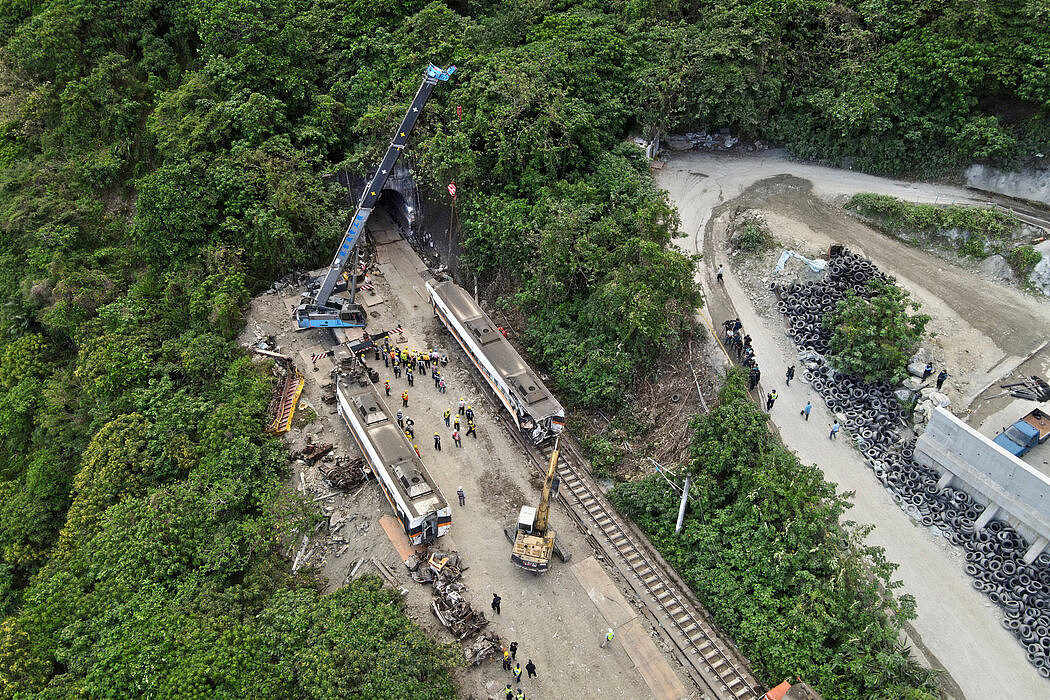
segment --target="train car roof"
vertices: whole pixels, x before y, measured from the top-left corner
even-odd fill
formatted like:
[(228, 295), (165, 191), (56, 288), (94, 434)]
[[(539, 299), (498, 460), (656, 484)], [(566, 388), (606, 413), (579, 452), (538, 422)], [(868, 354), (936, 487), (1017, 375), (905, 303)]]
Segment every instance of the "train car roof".
[[(344, 395), (346, 402), (363, 426), (370, 443), (382, 459), (382, 465), (388, 476), (388, 485), (392, 485), (412, 511), (410, 516), (417, 517), (442, 508), (446, 505), (442, 495), (420, 459), (409, 444), (404, 434), (370, 386), (340, 381), (337, 388)], [(371, 462), (371, 456), (365, 456)]]
[(487, 358), (502, 375), (505, 380), (534, 415), (549, 415), (562, 412), (561, 406), (512, 345), (494, 325), (489, 317), (466, 291), (453, 282), (430, 283), (434, 291), (472, 335), (474, 340), (481, 346)]

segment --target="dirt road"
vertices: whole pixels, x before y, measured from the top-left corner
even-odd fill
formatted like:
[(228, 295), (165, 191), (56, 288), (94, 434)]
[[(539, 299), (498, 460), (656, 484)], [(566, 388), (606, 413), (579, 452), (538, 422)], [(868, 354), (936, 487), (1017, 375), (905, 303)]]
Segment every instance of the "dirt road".
[[(885, 548), (888, 558), (898, 564), (904, 592), (915, 596), (919, 612), (910, 635), (930, 664), (945, 668), (952, 697), (1043, 697), (1050, 688), (1026, 659), (1020, 644), (1000, 626), (1000, 611), (973, 589), (963, 570), (962, 552), (934, 533), (917, 525), (894, 502), (847, 440), (829, 441), (827, 428), (832, 419), (814, 393), (800, 381), (784, 388), (782, 377), (796, 350), (786, 337), (782, 319), (760, 317), (729, 267), (724, 289), (715, 284), (714, 271), (723, 255), (719, 216), (731, 207), (757, 208), (770, 215), (770, 228), (787, 243), (826, 249), (830, 241), (842, 242), (872, 258), (880, 267), (893, 274), (939, 318), (932, 326), (948, 337), (941, 349), (970, 390), (978, 386), (978, 376), (1004, 368), (1042, 342), (1050, 317), (1046, 306), (1005, 288), (992, 285), (923, 252), (900, 245), (835, 211), (826, 199), (859, 191), (874, 191), (920, 201), (961, 200), (970, 193), (947, 187), (911, 184), (790, 162), (781, 158), (741, 158), (691, 152), (671, 161), (657, 176), (678, 207), (688, 236), (679, 242), (686, 251), (706, 254), (698, 276), (707, 293), (707, 313), (717, 322), (738, 315), (751, 335), (763, 370), (763, 390), (776, 387), (781, 395), (772, 416), (786, 443), (804, 462), (817, 464), (841, 490), (855, 491), (850, 519), (876, 525), (868, 541)], [(808, 398), (816, 406), (808, 424), (797, 413)]]

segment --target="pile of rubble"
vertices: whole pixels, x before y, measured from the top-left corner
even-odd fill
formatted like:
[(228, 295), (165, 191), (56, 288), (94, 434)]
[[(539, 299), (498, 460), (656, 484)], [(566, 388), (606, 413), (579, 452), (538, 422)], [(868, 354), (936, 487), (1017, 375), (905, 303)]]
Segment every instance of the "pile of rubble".
[(435, 600), (430, 604), (433, 614), (458, 642), (475, 638), (464, 650), (467, 660), (475, 666), (502, 653), (499, 636), (492, 632), (482, 632), (489, 622), (483, 613), (474, 609), (465, 596), (467, 588), (460, 580), (463, 572), (466, 568), (457, 552), (446, 552), (436, 549), (425, 555), (410, 557), (404, 562), (413, 579), (419, 583), (430, 584)]

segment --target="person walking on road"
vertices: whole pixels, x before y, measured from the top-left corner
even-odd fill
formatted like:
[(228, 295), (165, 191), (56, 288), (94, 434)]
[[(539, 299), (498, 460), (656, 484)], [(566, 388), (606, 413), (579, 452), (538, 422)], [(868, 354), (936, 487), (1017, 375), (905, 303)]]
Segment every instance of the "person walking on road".
[(460, 436), (459, 431), (455, 430), (452, 433), (452, 438), (456, 446), (461, 448), (462, 446), (461, 440)]
[(442, 377), (439, 381), (438, 387), (439, 393), (443, 394), (446, 393), (446, 383), (445, 381)]
[(403, 407), (408, 407), (408, 394), (407, 390), (402, 392), (401, 398), (403, 403)]
[(724, 284), (723, 274), (724, 272), (724, 266), (720, 264), (717, 271), (717, 282), (720, 284)]
[(460, 507), (465, 505), (465, 491), (461, 485), (457, 490), (457, 494), (459, 502)]
[(469, 436), (473, 436), (475, 440), (477, 439), (476, 430), (476, 424), (472, 421), (468, 421), (468, 429), (466, 435)]
[(443, 416), (446, 427), (450, 427), (450, 421), (451, 411), (447, 409), (444, 412)]
[(793, 365), (787, 369), (786, 376), (786, 386), (790, 386), (790, 382), (795, 376), (795, 366)]
[(400, 378), (401, 374), (401, 368), (399, 364), (394, 364), (393, 368), (393, 372), (396, 379)]
[(800, 415), (804, 416), (805, 420), (808, 421), (812, 407), (811, 401), (807, 401), (805, 407), (800, 411)]
[(463, 416), (465, 409), (465, 401), (463, 397), (462, 396), (459, 400), (458, 405), (458, 413)]
[(500, 607), (501, 599), (498, 594), (494, 593), (491, 605), (492, 610), (498, 615), (500, 614)]
[(468, 422), (473, 421), (475, 415), (472, 408), (469, 404), (465, 410), (465, 417)]
[(406, 369), (406, 377), (409, 387), (414, 386), (414, 375), (412, 369)]
[(939, 392), (949, 375), (946, 369), (942, 369), (938, 375), (936, 381), (936, 387)]
[(767, 412), (770, 412), (776, 401), (778, 397), (777, 391), (775, 389), (767, 394), (767, 398), (766, 407)]
[(435, 432), (434, 437), (434, 446), (437, 451), (441, 451), (441, 439), (439, 433)]
[(527, 677), (531, 679), (532, 678), (536, 677), (536, 666), (530, 658), (527, 663), (525, 668), (527, 673)]
[(386, 396), (389, 397), (391, 393), (391, 389), (390, 385), (389, 380), (386, 380), (384, 385), (385, 391)]
[(454, 418), (453, 422), (453, 426), (455, 430), (459, 430), (460, 428), (460, 419), (458, 415)]
[(600, 648), (604, 648), (611, 643), (615, 635), (612, 628), (608, 628), (608, 630), (605, 634), (602, 643), (600, 644)]
[(404, 429), (404, 425), (403, 421), (404, 417), (403, 411), (399, 409), (396, 414), (396, 420), (399, 426), (399, 428)]
[(829, 435), (829, 439), (836, 439), (838, 433), (840, 429), (840, 424), (836, 419), (831, 426), (830, 434)]

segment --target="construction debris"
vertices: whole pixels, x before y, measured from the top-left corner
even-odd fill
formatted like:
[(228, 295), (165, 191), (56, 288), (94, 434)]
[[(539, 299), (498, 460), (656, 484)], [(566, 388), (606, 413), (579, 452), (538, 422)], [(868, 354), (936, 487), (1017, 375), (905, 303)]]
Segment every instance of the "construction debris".
[(335, 448), (332, 443), (326, 443), (318, 445), (310, 443), (302, 450), (297, 453), (293, 453), (292, 458), (304, 460), (310, 465), (314, 465), (316, 461)]
[(1020, 382), (1000, 385), (1001, 388), (1010, 390), (1010, 395), (1014, 397), (1033, 401), (1042, 402), (1050, 400), (1050, 385), (1038, 376), (1034, 375)]
[(468, 662), (474, 666), (480, 666), (484, 661), (495, 658), (499, 655), (501, 650), (500, 637), (492, 631), (480, 633), (469, 646), (464, 649), (465, 656)]
[(433, 586), (438, 598), (432, 602), (431, 609), (440, 622), (448, 629), (458, 642), (480, 632), (489, 622), (482, 613), (474, 610), (462, 595), (465, 588), (464, 584), (454, 583), (445, 583), (438, 579)]

